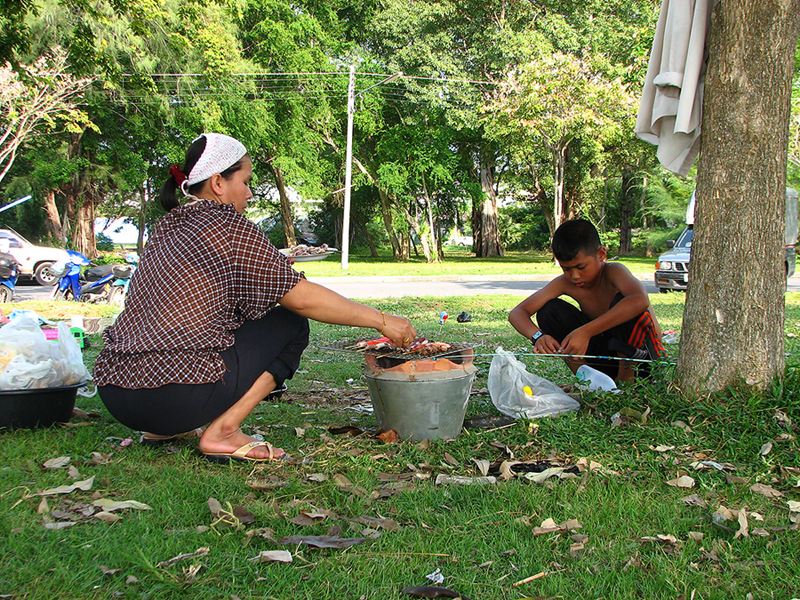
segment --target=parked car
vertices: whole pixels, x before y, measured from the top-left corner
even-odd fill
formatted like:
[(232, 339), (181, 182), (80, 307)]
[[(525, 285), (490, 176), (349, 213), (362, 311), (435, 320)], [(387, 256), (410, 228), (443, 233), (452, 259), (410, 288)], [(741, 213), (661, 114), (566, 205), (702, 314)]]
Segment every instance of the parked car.
[[(666, 292), (672, 290), (686, 290), (688, 285), (688, 274), (691, 249), (693, 238), (694, 208), (695, 198), (693, 193), (687, 212), (686, 220), (687, 226), (676, 241), (671, 240), (667, 242), (669, 250), (658, 257), (655, 274), (655, 284), (660, 292)], [(794, 275), (796, 266), (796, 256), (795, 245), (798, 235), (798, 192), (791, 188), (786, 188), (786, 210), (784, 243), (785, 275), (787, 279)]]
[(53, 285), (58, 280), (58, 275), (52, 271), (51, 266), (57, 261), (65, 261), (70, 259), (65, 250), (61, 249), (43, 246), (36, 246), (11, 228), (0, 229), (0, 239), (7, 239), (9, 247), (9, 253), (17, 260), (19, 271), (19, 276), (23, 278), (33, 278), (41, 285)]

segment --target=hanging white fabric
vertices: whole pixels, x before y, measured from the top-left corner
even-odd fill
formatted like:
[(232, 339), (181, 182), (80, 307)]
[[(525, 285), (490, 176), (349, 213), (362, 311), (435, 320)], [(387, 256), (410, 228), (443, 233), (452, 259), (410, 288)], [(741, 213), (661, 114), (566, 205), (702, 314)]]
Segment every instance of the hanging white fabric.
[(699, 152), (702, 116), (703, 86), (706, 60), (705, 51), (711, 10), (716, 0), (663, 0), (652, 48), (635, 131), (636, 135), (643, 140), (658, 146), (657, 155), (659, 162), (667, 169), (680, 175), (686, 175)]

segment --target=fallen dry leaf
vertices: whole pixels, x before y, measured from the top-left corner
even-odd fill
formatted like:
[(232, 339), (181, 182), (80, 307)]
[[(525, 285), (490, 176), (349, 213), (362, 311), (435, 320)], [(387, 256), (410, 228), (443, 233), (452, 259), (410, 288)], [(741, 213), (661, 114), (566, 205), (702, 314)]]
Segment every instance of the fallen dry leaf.
[(328, 476), (322, 473), (313, 473), (309, 475), (305, 478), (309, 481), (318, 483), (323, 482), (328, 480)]
[(697, 542), (701, 542), (704, 538), (704, 534), (702, 532), (690, 531), (688, 533), (689, 540), (690, 539)]
[(671, 426), (673, 426), (681, 429), (687, 433), (691, 433), (692, 431), (691, 427), (688, 424), (681, 420), (676, 420), (671, 423)]
[(44, 529), (57, 530), (64, 529), (73, 526), (77, 524), (77, 522), (71, 521), (60, 521), (56, 522), (52, 522), (44, 523)]
[(675, 446), (663, 445), (659, 445), (655, 446), (651, 445), (650, 444), (649, 449), (656, 452), (661, 453), (667, 452), (675, 449)]
[(768, 537), (771, 535), (770, 534), (766, 529), (762, 528), (754, 528), (750, 533), (755, 536), (762, 537)]
[(183, 569), (183, 584), (190, 584), (194, 582), (199, 572), (203, 568), (203, 564), (193, 564)]
[(271, 475), (264, 477), (249, 477), (246, 481), (247, 486), (254, 490), (263, 491), (270, 491), (282, 488), (288, 486), (288, 481), (284, 480), (277, 476)]
[(267, 562), (274, 562), (291, 563), (293, 560), (291, 553), (284, 550), (272, 550), (268, 551), (262, 551), (256, 556), (250, 559), (251, 561), (264, 563)]
[(400, 529), (399, 524), (394, 519), (386, 518), (381, 518), (362, 516), (355, 519), (355, 521), (359, 523), (375, 529), (381, 528), (387, 531), (396, 531)]
[(766, 443), (762, 445), (759, 451), (760, 456), (765, 456), (767, 455), (772, 451), (773, 447), (773, 443), (771, 442), (766, 442)]
[(126, 579), (125, 584), (130, 585), (136, 584), (139, 582), (138, 578), (132, 575), (129, 575)]
[(753, 492), (761, 495), (768, 498), (778, 498), (783, 496), (784, 494), (778, 490), (768, 485), (757, 483), (750, 487), (750, 490)]
[(558, 525), (552, 518), (547, 518), (542, 522), (540, 526), (533, 529), (533, 536), (545, 535), (551, 533), (556, 533), (571, 532), (582, 528), (582, 524), (576, 519), (569, 519)]
[(113, 512), (119, 510), (151, 510), (151, 506), (134, 500), (120, 501), (115, 501), (105, 498), (101, 498), (92, 502), (93, 505), (101, 509), (106, 512)]
[(98, 565), (98, 567), (104, 575), (108, 576), (112, 576), (117, 573), (121, 571), (121, 569), (117, 568), (110, 568), (104, 565)]
[(741, 537), (749, 537), (748, 528), (749, 527), (746, 508), (743, 508), (738, 511), (738, 515), (737, 520), (738, 520), (739, 528), (735, 534), (734, 539)]
[(790, 417), (782, 410), (775, 410), (774, 417), (778, 424), (786, 428), (792, 428), (792, 421)]
[(245, 535), (249, 538), (256, 537), (260, 537), (274, 542), (274, 531), (270, 528), (257, 528), (259, 529), (248, 530)]
[(482, 476), (487, 476), (490, 467), (490, 463), (488, 460), (471, 458), (472, 461), (476, 466), (478, 470)]
[(682, 502), (686, 505), (689, 506), (707, 507), (707, 502), (696, 494), (688, 496), (682, 498)]
[(800, 501), (796, 501), (790, 500), (787, 503), (790, 513), (793, 513), (800, 512)]
[(689, 489), (695, 487), (695, 481), (691, 476), (684, 475), (677, 478), (667, 481), (666, 484), (670, 486), (685, 489)]
[(107, 523), (113, 523), (122, 519), (120, 516), (111, 512), (104, 511), (100, 511), (94, 515), (94, 518), (103, 521)]
[(696, 470), (709, 470), (713, 469), (719, 471), (733, 471), (736, 469), (735, 465), (728, 463), (721, 463), (711, 460), (701, 460), (692, 462), (689, 466)]
[(301, 438), (305, 437), (306, 429), (299, 427), (294, 427), (295, 432), (297, 437)]
[(284, 544), (304, 544), (316, 548), (322, 548), (345, 549), (355, 545), (363, 543), (367, 539), (363, 538), (344, 538), (337, 536), (289, 536), (281, 539), (279, 543)]
[(69, 465), (68, 468), (68, 475), (71, 479), (76, 480), (81, 477), (80, 473), (77, 468), (73, 465)]
[(676, 551), (680, 544), (680, 542), (674, 535), (668, 534), (659, 534), (655, 536), (645, 536), (640, 538), (640, 541), (647, 543), (656, 543), (662, 545), (666, 551), (672, 552)]
[(206, 547), (199, 547), (196, 551), (189, 553), (183, 553), (161, 562), (157, 563), (156, 567), (162, 568), (170, 566), (178, 562), (189, 559), (204, 556), (210, 552), (210, 548)]
[(57, 469), (64, 468), (70, 464), (71, 458), (68, 456), (60, 456), (48, 460), (43, 463), (43, 467), (46, 469)]
[(576, 475), (569, 473), (565, 473), (565, 468), (561, 467), (550, 467), (539, 473), (531, 472), (524, 474), (525, 479), (533, 483), (540, 484), (552, 477), (565, 478), (565, 476), (574, 478)]
[(383, 442), (387, 444), (393, 444), (399, 442), (400, 438), (396, 431), (390, 428), (389, 430), (381, 432), (376, 435), (376, 438)]
[(51, 511), (47, 500), (44, 496), (37, 507), (36, 513), (41, 514), (45, 514)]
[(111, 461), (112, 453), (105, 454), (100, 452), (92, 452), (90, 460), (88, 462), (93, 465), (101, 465), (109, 463)]
[(515, 474), (512, 469), (513, 465), (519, 464), (519, 461), (509, 461), (507, 460), (502, 462), (499, 468), (499, 476), (501, 480), (507, 481), (513, 478)]
[(74, 491), (78, 490), (85, 491), (89, 491), (92, 487), (95, 477), (93, 476), (85, 480), (72, 483), (74, 484), (60, 486), (44, 490), (38, 493), (39, 496), (46, 496), (66, 494), (72, 493)]

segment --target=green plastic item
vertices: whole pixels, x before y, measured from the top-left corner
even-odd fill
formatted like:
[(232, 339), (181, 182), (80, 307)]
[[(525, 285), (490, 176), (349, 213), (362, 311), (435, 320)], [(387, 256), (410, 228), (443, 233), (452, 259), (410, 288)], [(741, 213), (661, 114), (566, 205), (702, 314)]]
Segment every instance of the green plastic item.
[(83, 328), (77, 327), (71, 327), (70, 332), (77, 342), (80, 348), (84, 350), (85, 344), (85, 332)]

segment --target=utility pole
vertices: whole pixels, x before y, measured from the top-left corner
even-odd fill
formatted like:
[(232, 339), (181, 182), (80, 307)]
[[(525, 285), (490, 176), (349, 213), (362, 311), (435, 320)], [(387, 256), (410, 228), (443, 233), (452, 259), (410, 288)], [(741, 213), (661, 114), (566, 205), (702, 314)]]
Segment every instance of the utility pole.
[(343, 271), (347, 271), (349, 267), (349, 246), (350, 224), (351, 185), (352, 173), (352, 146), (353, 122), (355, 107), (355, 65), (351, 65), (349, 72), (348, 97), (348, 111), (346, 148), (346, 164), (344, 198), (344, 204), (341, 251), (341, 267)]
[(344, 206), (341, 249), (341, 267), (343, 271), (348, 270), (349, 266), (350, 207), (351, 197), (352, 163), (352, 151), (353, 121), (355, 109), (355, 98), (373, 88), (401, 77), (402, 73), (398, 72), (375, 84), (366, 88), (357, 94), (355, 92), (355, 66), (351, 64), (349, 72), (348, 97), (348, 114), (346, 148), (346, 163), (344, 195)]

